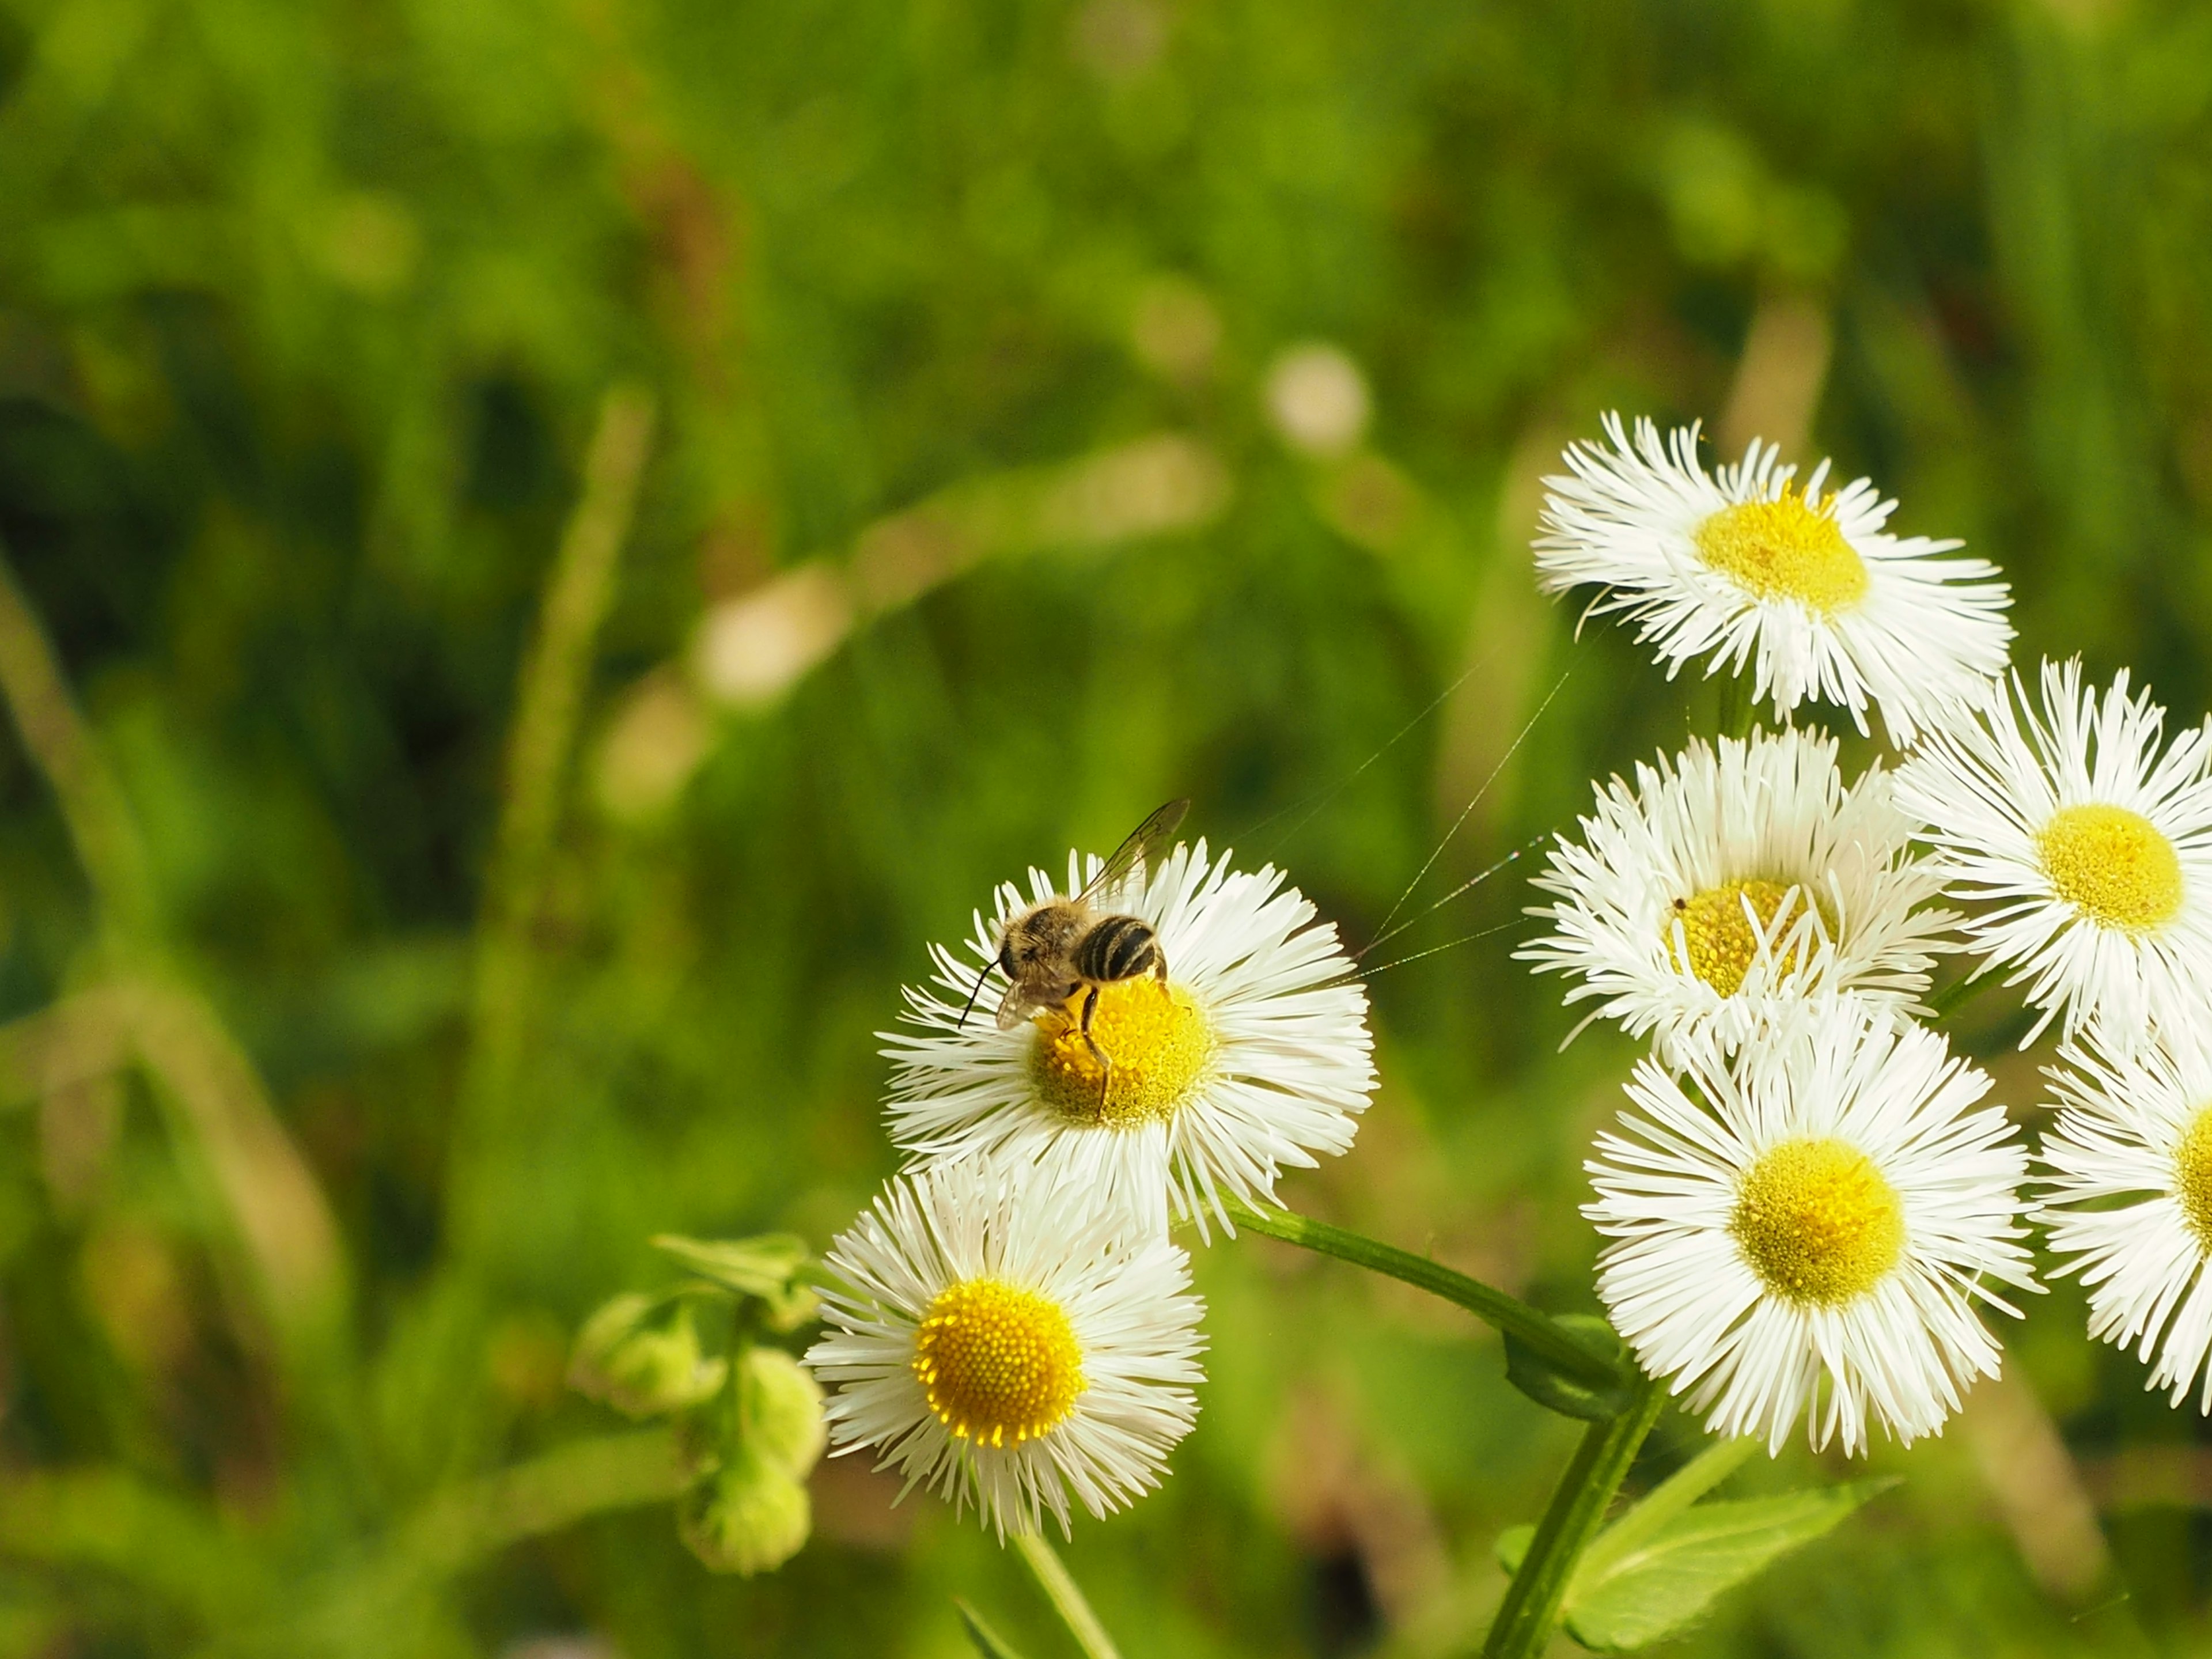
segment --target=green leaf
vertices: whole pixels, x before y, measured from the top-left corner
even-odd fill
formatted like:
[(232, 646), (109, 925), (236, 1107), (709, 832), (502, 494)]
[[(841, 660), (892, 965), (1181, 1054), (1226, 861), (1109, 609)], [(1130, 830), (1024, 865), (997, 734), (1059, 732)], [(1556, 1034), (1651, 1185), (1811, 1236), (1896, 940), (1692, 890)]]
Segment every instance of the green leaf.
[(993, 1630), (964, 1599), (954, 1598), (954, 1605), (969, 1639), (983, 1659), (1022, 1659), (1018, 1652)]
[(692, 1271), (743, 1294), (764, 1297), (781, 1292), (810, 1254), (804, 1242), (792, 1235), (767, 1235), (743, 1240), (702, 1240), (665, 1234), (654, 1237), (651, 1243)]
[[(1777, 1558), (1824, 1534), (1894, 1480), (1881, 1480), (1776, 1497), (1682, 1507), (1626, 1548), (1611, 1552), (1601, 1571), (1591, 1571), (1589, 1559), (1568, 1594), (1565, 1625), (1577, 1641), (1597, 1652), (1629, 1652), (1676, 1633), (1705, 1613), (1720, 1594), (1749, 1579)], [(1591, 1553), (1596, 1558), (1607, 1545), (1602, 1536)]]
[(1716, 1443), (1651, 1491), (1620, 1516), (1595, 1540), (1577, 1568), (1577, 1583), (1601, 1583), (1623, 1560), (1757, 1454), (1761, 1443), (1754, 1437), (1742, 1437)]
[(1536, 1529), (1534, 1523), (1521, 1523), (1507, 1528), (1498, 1535), (1494, 1547), (1495, 1556), (1500, 1567), (1510, 1577), (1517, 1574), (1532, 1541)]
[(1632, 1393), (1626, 1346), (1607, 1322), (1591, 1316), (1569, 1314), (1553, 1316), (1551, 1322), (1598, 1362), (1595, 1375), (1613, 1374), (1623, 1379), (1614, 1382), (1595, 1382), (1590, 1370), (1569, 1370), (1508, 1329), (1504, 1334), (1508, 1382), (1538, 1404), (1564, 1415), (1588, 1421), (1607, 1421), (1617, 1416), (1628, 1406)]
[(812, 1289), (803, 1276), (811, 1255), (804, 1240), (788, 1234), (770, 1234), (742, 1240), (702, 1240), (673, 1235), (657, 1235), (651, 1243), (693, 1272), (721, 1288), (763, 1301), (770, 1326), (780, 1330), (793, 1329), (815, 1316), (816, 1298)]

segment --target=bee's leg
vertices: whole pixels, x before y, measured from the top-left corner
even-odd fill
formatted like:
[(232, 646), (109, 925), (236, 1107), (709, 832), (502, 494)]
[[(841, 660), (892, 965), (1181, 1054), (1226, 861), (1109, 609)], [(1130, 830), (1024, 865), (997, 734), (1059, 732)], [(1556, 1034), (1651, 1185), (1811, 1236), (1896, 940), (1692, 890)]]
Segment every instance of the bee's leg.
[(1094, 983), (1090, 988), (1084, 1003), (1080, 1020), (1080, 1034), (1100, 1067), (1102, 1075), (1100, 1108), (1103, 1111), (1110, 1086), (1112, 1062), (1091, 1036), (1091, 1029), (1093, 1015), (1099, 999), (1100, 987)]
[(1168, 982), (1168, 973), (1164, 953), (1155, 946), (1152, 954), (1152, 971), (1156, 981), (1164, 986)]

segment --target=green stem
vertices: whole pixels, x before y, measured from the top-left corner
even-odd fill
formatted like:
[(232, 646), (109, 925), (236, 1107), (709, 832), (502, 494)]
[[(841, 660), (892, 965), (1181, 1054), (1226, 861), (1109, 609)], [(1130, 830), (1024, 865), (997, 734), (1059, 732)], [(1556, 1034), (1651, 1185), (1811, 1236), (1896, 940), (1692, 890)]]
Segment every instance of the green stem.
[(1040, 1533), (1021, 1533), (1013, 1537), (1016, 1547), (1087, 1659), (1121, 1659), (1116, 1647), (1055, 1552)]
[(1995, 975), (1985, 971), (1970, 975), (1948, 986), (1930, 997), (1927, 1004), (1934, 1020), (1940, 1022), (1998, 982)]
[(1423, 1257), (1287, 1210), (1261, 1211), (1241, 1205), (1235, 1207), (1234, 1220), (1251, 1231), (1400, 1279), (1458, 1305), (1502, 1332), (1510, 1334), (1555, 1366), (1595, 1388), (1617, 1388), (1630, 1380), (1625, 1373), (1575, 1338), (1544, 1313), (1497, 1289)]
[(1756, 707), (1747, 682), (1743, 673), (1735, 673), (1723, 681), (1720, 689), (1717, 728), (1721, 735), (1738, 738), (1747, 737), (1753, 722)]
[(1641, 1377), (1629, 1407), (1615, 1419), (1590, 1425), (1559, 1484), (1495, 1618), (1483, 1650), (1484, 1659), (1533, 1659), (1545, 1651), (1560, 1620), (1567, 1592), (1584, 1553), (1601, 1528), (1607, 1511), (1664, 1404), (1666, 1393), (1657, 1382)]

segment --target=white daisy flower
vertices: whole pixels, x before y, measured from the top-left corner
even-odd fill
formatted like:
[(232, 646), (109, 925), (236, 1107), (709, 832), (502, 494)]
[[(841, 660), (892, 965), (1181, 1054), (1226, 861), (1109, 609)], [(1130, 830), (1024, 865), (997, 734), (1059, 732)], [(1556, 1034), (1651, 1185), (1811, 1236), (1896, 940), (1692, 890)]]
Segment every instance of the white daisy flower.
[(2143, 694), (2130, 697), (2124, 670), (2104, 693), (2082, 686), (2079, 660), (2042, 665), (2042, 710), (2033, 709), (2017, 676), (1972, 720), (1936, 735), (1899, 771), (1898, 804), (1921, 823), (1953, 896), (1991, 906), (1967, 921), (1966, 941), (1990, 969), (2017, 965), (2006, 984), (2027, 984), (2026, 998), (2044, 1012), (2027, 1042), (2057, 1018), (2069, 1037), (2094, 1015), (2115, 1039), (2134, 1042), (2154, 1023), (2176, 1024), (2192, 1017), (2212, 975), (2212, 723), (2185, 731), (2160, 756), (2165, 711)]
[(2147, 1386), (2166, 1389), (2178, 1407), (2201, 1377), (2199, 1412), (2212, 1413), (2212, 1276), (2204, 1267), (2212, 1249), (2212, 1055), (2190, 1024), (2174, 1028), (2154, 1044), (2108, 1051), (2100, 1044), (2070, 1045), (2061, 1053), (2068, 1066), (2051, 1071), (2062, 1114), (2040, 1149), (2056, 1194), (2040, 1212), (2056, 1252), (2073, 1258), (2060, 1272), (2079, 1273), (2090, 1295), (2090, 1335), (2157, 1360)]
[(1904, 1443), (1938, 1430), (1975, 1376), (1997, 1374), (2000, 1352), (1972, 1307), (1977, 1298), (2012, 1313), (1982, 1279), (2033, 1289), (2016, 1218), (2026, 1159), (1999, 1109), (1972, 1109), (1990, 1085), (1986, 1074), (1949, 1054), (1942, 1037), (1851, 998), (1797, 1005), (1730, 1067), (1710, 1043), (1684, 1045), (1685, 1085), (1651, 1058), (1641, 1061), (1626, 1089), (1644, 1115), (1624, 1115), (1587, 1164), (1600, 1197), (1583, 1212), (1613, 1240), (1600, 1257), (1598, 1293), (1638, 1359), (1723, 1436), (1759, 1435), (1778, 1454), (1802, 1413), (1816, 1450), (1838, 1437), (1847, 1453), (1864, 1450), (1872, 1423)]
[[(1093, 900), (1093, 915), (1133, 915), (1152, 927), (1166, 977), (1142, 975), (1101, 987), (1087, 1043), (1079, 1024), (1081, 994), (1005, 1030), (963, 1011), (984, 975), (981, 1006), (988, 1008), (1006, 983), (995, 963), (1007, 921), (1061, 890), (1077, 894), (1103, 866), (1071, 853), (1065, 890), (1033, 868), (1028, 896), (1010, 883), (997, 890), (994, 924), (977, 914), (965, 957), (933, 945), (933, 983), (905, 991), (907, 1030), (882, 1033), (895, 1066), (888, 1109), (893, 1139), (921, 1161), (988, 1155), (1054, 1166), (1155, 1231), (1166, 1228), (1170, 1212), (1228, 1225), (1227, 1201), (1271, 1202), (1280, 1170), (1348, 1149), (1375, 1083), (1365, 997), (1332, 925), (1315, 922), (1316, 908), (1273, 868), (1232, 872), (1227, 854), (1210, 860), (1204, 842), (1173, 852)], [(1100, 1067), (1091, 1042), (1111, 1065)]]
[(1579, 976), (1566, 1000), (1596, 1000), (1590, 1017), (1617, 1019), (1632, 1036), (1652, 1033), (1663, 1053), (1684, 1036), (1707, 1034), (1729, 1052), (1757, 1025), (1768, 1002), (1843, 990), (1918, 1013), (1935, 953), (1954, 948), (1945, 937), (1956, 915), (1923, 906), (1940, 891), (1942, 878), (1908, 855), (1912, 823), (1893, 804), (1891, 777), (1876, 766), (1846, 789), (1830, 735), (1792, 731), (1692, 744), (1677, 758), (1638, 767), (1634, 787), (1617, 777), (1597, 793), (1595, 813), (1581, 820), (1582, 841), (1559, 840), (1536, 885), (1559, 901), (1534, 911), (1558, 929), (1515, 953), (1537, 968)]
[(1051, 1173), (974, 1158), (896, 1178), (828, 1253), (825, 1264), (841, 1283), (822, 1292), (829, 1333), (807, 1352), (806, 1364), (834, 1393), (825, 1408), (835, 1455), (873, 1448), (879, 1462), (964, 1510), (969, 1503), (1000, 1533), (1036, 1531), (1048, 1511), (1067, 1530), (1070, 1494), (1098, 1517), (1156, 1486), (1167, 1454), (1194, 1424), (1202, 1303), (1191, 1293), (1188, 1256), (1161, 1234), (1133, 1235), (1125, 1218)]
[(1541, 585), (1549, 592), (1593, 583), (1609, 590), (1592, 605), (1592, 614), (1621, 613), (1639, 624), (1638, 641), (1656, 641), (1670, 678), (1689, 659), (1711, 654), (1707, 674), (1752, 668), (1753, 701), (1770, 698), (1778, 715), (1811, 697), (1846, 707), (1863, 733), (1869, 701), (1878, 706), (1893, 743), (1904, 746), (1954, 704), (1978, 697), (1987, 678), (2002, 671), (2013, 631), (2003, 616), (2010, 599), (1996, 566), (1978, 558), (1935, 558), (1960, 543), (1889, 535), (1882, 527), (1895, 507), (1863, 478), (1823, 495), (1830, 464), (1823, 460), (1801, 491), (1791, 489), (1796, 469), (1778, 465), (1778, 448), (1753, 441), (1741, 464), (1708, 473), (1697, 455), (1698, 428), (1676, 428), (1663, 442), (1655, 423), (1639, 419), (1632, 446), (1617, 414), (1603, 422), (1611, 447), (1575, 443), (1564, 454), (1571, 476), (1551, 477), (1536, 555)]

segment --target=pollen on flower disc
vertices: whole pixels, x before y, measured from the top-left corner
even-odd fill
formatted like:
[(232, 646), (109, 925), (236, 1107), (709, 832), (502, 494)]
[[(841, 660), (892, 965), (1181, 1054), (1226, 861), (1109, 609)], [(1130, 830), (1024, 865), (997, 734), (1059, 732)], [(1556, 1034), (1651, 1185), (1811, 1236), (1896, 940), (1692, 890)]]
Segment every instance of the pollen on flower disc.
[(2212, 1104), (2199, 1109), (2176, 1145), (2173, 1154), (2174, 1192), (2186, 1221), (2208, 1254), (2212, 1254)]
[(1674, 903), (1664, 925), (1668, 958), (1679, 970), (1686, 969), (1724, 998), (1738, 992), (1757, 953), (1758, 939), (1751, 921), (1755, 914), (1760, 931), (1771, 930), (1786, 899), (1792, 903), (1792, 915), (1800, 915), (1806, 900), (1802, 887), (1756, 878), (1723, 883)]
[(1794, 599), (1825, 617), (1856, 607), (1868, 593), (1869, 580), (1864, 561), (1845, 537), (1831, 510), (1832, 496), (1816, 506), (1804, 495), (1785, 490), (1773, 499), (1733, 505), (1705, 519), (1693, 532), (1693, 540), (1709, 567), (1729, 578), (1755, 600)]
[(1199, 1001), (1182, 988), (1146, 976), (1103, 985), (1093, 1015), (1089, 1036), (1110, 1063), (1110, 1077), (1100, 1066), (1080, 1028), (1082, 1005), (1087, 992), (1080, 992), (1060, 1010), (1040, 1020), (1034, 1066), (1042, 1098), (1063, 1119), (1081, 1126), (1127, 1128), (1171, 1118), (1206, 1076), (1216, 1048), (1212, 1029)]
[(2043, 870), (2056, 894), (2103, 926), (2126, 933), (2144, 933), (2163, 925), (2179, 910), (2185, 893), (2179, 857), (2171, 842), (2145, 817), (2128, 809), (2101, 803), (2064, 807), (2054, 813), (2037, 838)]
[(1832, 1306), (1845, 1303), (1871, 1289), (1898, 1261), (1905, 1242), (1903, 1207), (1895, 1190), (1867, 1156), (1848, 1142), (1829, 1138), (1803, 1138), (1780, 1142), (1760, 1157), (1741, 1178), (1730, 1229), (1746, 1261), (1771, 1291), (1795, 1303)]
[(934, 1298), (918, 1328), (911, 1368), (924, 1389), (930, 1410), (954, 1436), (994, 1448), (1021, 1443), (1049, 1431), (1066, 1417), (1086, 1386), (1080, 1348), (1064, 1310), (1048, 1297), (988, 1277), (956, 1283)]

